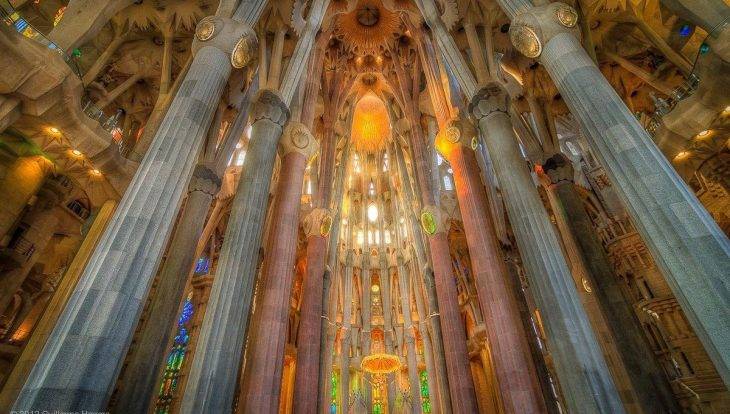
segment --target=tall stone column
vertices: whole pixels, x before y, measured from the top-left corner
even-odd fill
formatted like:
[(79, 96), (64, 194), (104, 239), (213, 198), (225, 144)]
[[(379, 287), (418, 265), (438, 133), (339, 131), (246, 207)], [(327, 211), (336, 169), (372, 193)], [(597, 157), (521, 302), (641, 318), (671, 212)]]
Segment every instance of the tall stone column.
[[(371, 255), (368, 240), (368, 219), (366, 215), (367, 207), (366, 191), (361, 197), (362, 205), (361, 205), (363, 229), (363, 241), (361, 259), (361, 299), (360, 303), (361, 307), (362, 328), (360, 332), (360, 355), (361, 359), (371, 353), (371, 348), (372, 340), (371, 336), (372, 330), (372, 302), (371, 287), (372, 283), (371, 264)], [(362, 386), (366, 412), (372, 412), (372, 390), (371, 383), (365, 379), (365, 373), (363, 371), (363, 382)], [(365, 192), (368, 186), (365, 184), (361, 187)]]
[(243, 98), (233, 124), (226, 131), (223, 139), (219, 142), (220, 124), (222, 113), (220, 105), (208, 133), (205, 153), (196, 165), (179, 218), (167, 250), (169, 253), (159, 272), (157, 289), (148, 306), (148, 316), (140, 332), (133, 352), (128, 358), (127, 365), (120, 379), (121, 385), (116, 397), (117, 403), (112, 409), (121, 413), (146, 411), (156, 390), (162, 365), (169, 350), (170, 339), (173, 334), (170, 328), (175, 325), (189, 276), (200, 254), (198, 250), (199, 244), (208, 242), (209, 237), (203, 236), (206, 220), (217, 223), (219, 207), (208, 216), (213, 199), (221, 187), (221, 179), (236, 144), (240, 139), (248, 122), (248, 99), (257, 88), (255, 84), (250, 86)]
[[(262, 268), (259, 297), (261, 302), (257, 304), (257, 321), (247, 349), (247, 362), (241, 389), (242, 391), (238, 406), (238, 412), (258, 412), (262, 413), (277, 412), (279, 408), (284, 354), (287, 337), (289, 309), (291, 293), (294, 276), (294, 266), (299, 223), (299, 213), (303, 178), (308, 159), (316, 152), (318, 144), (303, 124), (296, 122), (289, 122), (280, 141), (281, 170), (272, 209), (272, 226)], [(310, 397), (316, 407), (316, 394)], [(319, 232), (320, 227), (317, 222), (316, 228), (311, 230)], [(300, 330), (312, 328), (300, 325)], [(305, 222), (314, 223), (310, 218)], [(297, 365), (297, 372), (302, 368)]]
[[(580, 121), (581, 129), (596, 157), (604, 167), (654, 258), (680, 303), (689, 321), (708, 352), (726, 385), (730, 385), (730, 282), (727, 276), (730, 272), (730, 241), (669, 163), (584, 50), (577, 37), (577, 14), (571, 7), (562, 3), (552, 3), (544, 6), (515, 8), (510, 33), (511, 40), (523, 54), (539, 59), (551, 76), (571, 112)], [(519, 0), (499, 0), (502, 6), (514, 3), (524, 4)]]
[(570, 160), (562, 154), (555, 154), (543, 164), (543, 170), (550, 180), (548, 191), (554, 194), (556, 220), (572, 234), (585, 264), (589, 271), (590, 281), (602, 312), (608, 321), (608, 327), (612, 334), (628, 374), (628, 379), (637, 392), (641, 405), (646, 412), (664, 412), (679, 411), (665, 376), (646, 340), (635, 316), (631, 308), (624, 298), (619, 283), (619, 278), (614, 273), (606, 253), (587, 213), (573, 181), (574, 170)]
[[(302, 296), (300, 314), (300, 327), (298, 331), (297, 368), (295, 374), (294, 409), (298, 412), (317, 412), (317, 391), (321, 353), (322, 318), (323, 310), (323, 279), (327, 248), (327, 239), (333, 219), (329, 210), (329, 197), (323, 194), (323, 189), (331, 184), (331, 172), (322, 164), (322, 175), (319, 179), (320, 183), (316, 196), (319, 207), (314, 209), (307, 222), (308, 227), (306, 252), (307, 262), (306, 274), (302, 289)], [(333, 151), (334, 142), (325, 143), (320, 154)]]
[(112, 215), (117, 204), (115, 200), (106, 200), (97, 213), (93, 223), (74, 258), (68, 267), (64, 276), (47, 306), (42, 316), (37, 323), (28, 341), (19, 357), (4, 386), (0, 395), (0, 411), (9, 412), (23, 385), (28, 377), (50, 334), (74, 289), (87, 263), (106, 227)]
[(477, 139), (477, 132), (469, 122), (463, 118), (450, 121), (436, 139), (436, 147), (450, 163), (453, 170), (457, 196), (465, 231), (479, 301), (488, 330), (486, 330), (502, 403), (506, 412), (545, 412), (545, 407), (526, 337), (520, 319), (517, 301), (508, 285), (509, 274), (499, 246), (495, 229), (489, 215), (489, 206), (481, 179), (472, 141)]
[(255, 34), (246, 24), (223, 18), (207, 18), (199, 24), (193, 44), (194, 60), (148, 151), (112, 219), (112, 224), (108, 227), (15, 404), (14, 410), (104, 411), (144, 304), (149, 285), (162, 253), (202, 143), (230, 72), (232, 63), (238, 67), (246, 66), (251, 59), (246, 50), (255, 49)]
[(61, 212), (56, 209), (64, 200), (69, 189), (62, 184), (66, 177), (61, 176), (57, 177), (48, 177), (38, 192), (36, 202), (21, 220), (27, 227), (24, 233), (19, 237), (14, 246), (6, 248), (6, 260), (13, 262), (9, 264), (10, 269), (3, 269), (0, 279), (0, 313), (4, 312), (34, 266), (42, 256), (58, 225)]
[(130, 361), (122, 375), (123, 381), (118, 394), (118, 403), (113, 407), (113, 411), (119, 413), (146, 412), (152, 399), (152, 395), (157, 392), (160, 366), (164, 360), (169, 347), (169, 340), (172, 333), (171, 329), (178, 314), (181, 300), (194, 260), (194, 252), (204, 226), (206, 216), (213, 198), (220, 187), (221, 181), (217, 174), (208, 168), (199, 164), (195, 169), (188, 188), (188, 195), (168, 249), (169, 253), (158, 278), (157, 293), (148, 307), (148, 317), (142, 330)]
[(216, 275), (181, 408), (182, 413), (222, 412), (231, 410), (247, 329), (256, 275), (255, 271), (259, 261), (264, 219), (266, 213), (269, 190), (278, 143), (290, 111), (276, 92), (268, 89), (261, 89), (253, 100), (251, 111), (251, 134), (246, 159), (246, 165), (239, 180), (238, 189), (233, 202), (230, 219), (221, 251)]
[(586, 314), (581, 304), (571, 275), (556, 234), (545, 210), (517, 142), (510, 118), (507, 112), (509, 99), (505, 91), (495, 82), (484, 87), (471, 102), (469, 110), (479, 122), (479, 127), (486, 139), (486, 144), (494, 163), (495, 172), (500, 183), (507, 210), (518, 246), (534, 289), (533, 293), (540, 308), (558, 375), (569, 410), (579, 412), (623, 412), (623, 407)]
[[(446, 344), (450, 344), (460, 337), (452, 337), (448, 339), (444, 337), (442, 327), (442, 319), (440, 315), (440, 306), (454, 306), (453, 302), (446, 302), (442, 305), (437, 299), (436, 284), (434, 279), (435, 263), (433, 268), (418, 269), (422, 272), (423, 289), (427, 293), (429, 320), (433, 348), (433, 353), (437, 376), (434, 378), (438, 384), (441, 411), (448, 414), (452, 409), (448, 370), (444, 348)], [(406, 167), (402, 149), (396, 144), (395, 151), (399, 173), (405, 197), (404, 206), (407, 201), (419, 206), (411, 188), (411, 184)], [(411, 226), (411, 236), (415, 239), (421, 236), (422, 232), (421, 227), (416, 218), (415, 211), (408, 215)], [(445, 252), (438, 249), (434, 253), (433, 248), (439, 246), (439, 242), (431, 243), (434, 238), (428, 237), (429, 247), (433, 264), (436, 254), (442, 254)], [(433, 196), (430, 192), (421, 194), (423, 201), (431, 201)], [(453, 269), (448, 266), (449, 276), (443, 277), (448, 281), (453, 281)], [(468, 360), (466, 366), (460, 365), (462, 374), (469, 374)], [(466, 336), (465, 332), (460, 336), (464, 337), (464, 350), (466, 350)], [(448, 246), (446, 246), (446, 260), (450, 261), (448, 254)], [(418, 261), (426, 264), (426, 258), (424, 257)], [(416, 252), (419, 252), (419, 244), (416, 242)], [(425, 256), (425, 247), (422, 252)], [(455, 294), (455, 281), (453, 290)], [(438, 233), (434, 232), (434, 236)]]
[[(351, 145), (348, 141), (342, 154), (340, 163), (337, 168), (335, 179), (335, 186), (333, 207), (335, 212), (332, 222), (332, 228), (329, 235), (329, 246), (327, 256), (327, 261), (322, 299), (323, 314), (322, 325), (323, 348), (322, 346), (319, 380), (319, 389), (318, 412), (325, 414), (329, 413), (329, 398), (331, 391), (331, 376), (333, 364), (335, 339), (337, 330), (336, 319), (339, 287), (334, 281), (343, 279), (339, 261), (341, 225), (344, 218), (342, 214), (342, 199), (345, 175), (347, 162)], [(335, 290), (331, 290), (333, 285)]]
[(411, 407), (411, 413), (418, 414), (422, 413), (422, 407), (420, 395), (420, 385), (415, 342), (415, 327), (413, 326), (409, 284), (410, 275), (404, 263), (403, 251), (399, 248), (396, 253), (396, 262), (398, 277), (398, 285), (402, 309), (404, 330), (404, 341), (406, 345), (406, 357), (412, 406)]
[[(345, 261), (344, 283), (343, 294), (343, 306), (342, 329), (340, 349), (340, 412), (344, 414), (349, 413), (348, 405), (349, 401), (350, 357), (350, 350), (352, 335), (351, 325), (352, 315), (352, 301), (345, 298), (352, 298), (353, 290), (353, 275), (354, 253), (352, 249), (347, 249)], [(348, 225), (352, 226), (352, 222)]]
[[(384, 217), (385, 213), (384, 204), (381, 199), (378, 204), (379, 217), (378, 222), (378, 230), (380, 235), (378, 248), (379, 252), (379, 275), (380, 291), (384, 323), (384, 339), (386, 352), (390, 354), (395, 354), (394, 346), (395, 334), (392, 321), (393, 313), (390, 285), (390, 275), (385, 245), (384, 226)], [(389, 381), (387, 385), (388, 403), (388, 412), (393, 412), (395, 408), (395, 401), (397, 390), (395, 381)]]

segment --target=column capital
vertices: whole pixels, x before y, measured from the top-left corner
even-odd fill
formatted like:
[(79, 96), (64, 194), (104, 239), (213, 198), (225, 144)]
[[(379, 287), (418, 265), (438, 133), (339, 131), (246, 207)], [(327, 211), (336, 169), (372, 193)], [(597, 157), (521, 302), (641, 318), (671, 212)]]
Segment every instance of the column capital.
[(556, 2), (523, 10), (513, 19), (509, 30), (510, 40), (517, 50), (529, 58), (537, 58), (541, 55), (543, 48), (551, 39), (560, 34), (568, 33), (579, 38), (580, 32), (577, 25), (578, 15), (575, 9), (564, 3)]
[(292, 152), (296, 152), (302, 154), (308, 160), (315, 155), (319, 148), (319, 144), (310, 132), (308, 128), (302, 123), (294, 121), (290, 121), (286, 126), (279, 142), (279, 153), (282, 158)]
[(204, 165), (198, 164), (195, 168), (187, 191), (190, 193), (197, 191), (213, 196), (217, 194), (221, 186), (221, 178), (211, 169)]
[(468, 148), (476, 148), (478, 133), (472, 122), (464, 116), (450, 119), (435, 138), (435, 146), (447, 159), (451, 149), (458, 145), (461, 145)]
[(552, 185), (570, 184), (574, 182), (574, 169), (571, 160), (562, 153), (556, 153), (545, 161), (542, 166), (543, 171), (549, 178)]
[(304, 233), (307, 238), (314, 236), (326, 237), (330, 232), (332, 225), (332, 216), (329, 209), (321, 208), (315, 208), (308, 213), (303, 219), (303, 227)]
[(283, 128), (287, 121), (290, 115), (289, 107), (283, 101), (279, 93), (272, 89), (265, 88), (258, 91), (251, 106), (251, 116), (252, 124), (259, 120), (266, 119), (278, 125)]
[(258, 42), (256, 34), (250, 26), (242, 22), (237, 21), (230, 18), (218, 16), (209, 16), (200, 20), (197, 26), (191, 49), (194, 55), (202, 48), (210, 46), (218, 49), (230, 57), (229, 60), (233, 68), (238, 69), (254, 65), (258, 57)]
[(469, 104), (469, 111), (478, 123), (483, 118), (484, 118), (496, 113), (508, 114), (510, 98), (505, 88), (499, 82), (490, 82), (479, 90), (474, 96)]

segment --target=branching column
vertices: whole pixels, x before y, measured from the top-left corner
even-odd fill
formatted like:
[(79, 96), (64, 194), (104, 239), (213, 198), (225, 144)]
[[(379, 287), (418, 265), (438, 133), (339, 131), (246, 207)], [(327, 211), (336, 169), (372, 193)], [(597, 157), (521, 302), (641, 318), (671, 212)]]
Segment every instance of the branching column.
[(551, 76), (571, 112), (579, 121), (588, 143), (617, 189), (640, 233), (646, 242), (656, 262), (679, 301), (692, 326), (708, 352), (726, 385), (730, 385), (730, 278), (730, 241), (676, 172), (583, 49), (576, 35), (577, 14), (571, 7), (559, 2), (531, 8), (520, 1), (500, 0), (503, 9), (516, 11), (508, 13), (513, 20), (510, 30), (511, 40), (522, 53), (539, 59)]
[(15, 410), (103, 411), (111, 394), (144, 302), (149, 285), (162, 253), (203, 141), (231, 70), (231, 64), (241, 67), (248, 65), (251, 56), (245, 51), (255, 48), (255, 36), (247, 24), (228, 19), (202, 19), (198, 29), (198, 37), (193, 44), (194, 60), (157, 133), (150, 149), (141, 164), (67, 305), (14, 406)]
[(496, 232), (488, 214), (490, 210), (482, 183), (474, 150), (477, 131), (466, 119), (451, 120), (437, 138), (436, 147), (447, 158), (454, 172), (455, 185), (479, 300), (487, 328), (487, 333), (501, 398), (507, 412), (539, 412), (545, 409), (525, 333), (520, 322), (517, 302), (508, 284), (509, 275), (498, 244)]
[[(345, 264), (343, 296), (343, 309), (341, 339), (340, 350), (340, 389), (339, 393), (340, 399), (340, 413), (347, 414), (349, 411), (349, 390), (350, 368), (350, 351), (352, 335), (351, 325), (352, 315), (353, 274), (354, 257), (354, 253), (352, 249), (347, 249), (346, 253)], [(352, 226), (352, 222), (348, 225)]]
[[(278, 412), (280, 398), (284, 353), (287, 337), (290, 298), (294, 275), (294, 267), (299, 221), (299, 211), (303, 178), (308, 158), (316, 152), (318, 144), (303, 124), (290, 122), (287, 126), (280, 143), (282, 161), (281, 172), (277, 186), (271, 215), (277, 218), (273, 221), (262, 269), (259, 296), (261, 301), (257, 306), (257, 318), (255, 330), (253, 330), (247, 353), (247, 361), (238, 412)], [(315, 217), (319, 210), (314, 210), (311, 217), (307, 220), (309, 227), (308, 231), (319, 231), (319, 224)]]
[(506, 206), (518, 246), (532, 284), (535, 297), (542, 312), (544, 322), (559, 378), (569, 409), (578, 412), (623, 412), (623, 407), (586, 314), (581, 304), (571, 275), (556, 234), (543, 205), (518, 145), (507, 109), (509, 98), (501, 86), (493, 82), (480, 91), (471, 102), (470, 111), (479, 122), (479, 127), (486, 139), (486, 144), (494, 163), (495, 172), (501, 185)]

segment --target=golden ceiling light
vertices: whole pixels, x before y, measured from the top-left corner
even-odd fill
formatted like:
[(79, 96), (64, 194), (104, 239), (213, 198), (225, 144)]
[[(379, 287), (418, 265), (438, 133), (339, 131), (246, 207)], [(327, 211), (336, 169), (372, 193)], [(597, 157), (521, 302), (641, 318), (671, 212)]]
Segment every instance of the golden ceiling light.
[(355, 145), (355, 149), (362, 152), (374, 152), (383, 148), (387, 139), (391, 132), (387, 110), (382, 100), (370, 92), (364, 96), (356, 105), (353, 118), (352, 131), (353, 144)]
[(100, 170), (98, 169), (92, 169), (91, 171), (90, 169), (90, 174), (94, 176), (100, 176), (102, 174)]
[(77, 157), (81, 157), (83, 155), (82, 152), (76, 149), (74, 149), (70, 151), (73, 156)]
[(50, 133), (58, 135), (62, 131), (56, 127), (48, 127), (47, 129)]
[(688, 151), (680, 151), (674, 158), (675, 161), (680, 161), (686, 158), (690, 155), (690, 152)]
[(703, 138), (708, 136), (711, 134), (712, 130), (704, 130), (700, 132), (697, 135), (698, 138)]

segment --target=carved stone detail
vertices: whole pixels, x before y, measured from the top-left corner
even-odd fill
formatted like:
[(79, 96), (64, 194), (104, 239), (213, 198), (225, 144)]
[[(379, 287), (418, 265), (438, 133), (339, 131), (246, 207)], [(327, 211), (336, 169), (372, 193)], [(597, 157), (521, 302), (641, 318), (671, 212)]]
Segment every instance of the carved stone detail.
[(471, 121), (464, 117), (458, 117), (451, 119), (437, 135), (435, 139), (436, 149), (445, 150), (453, 145), (461, 145), (471, 148), (473, 138), (478, 135), (477, 131)]
[(189, 192), (199, 191), (215, 197), (221, 187), (221, 178), (213, 171), (206, 166), (202, 165), (197, 165), (194, 170), (188, 189)]
[(258, 42), (256, 34), (250, 26), (246, 24), (229, 18), (217, 16), (208, 16), (200, 21), (197, 26), (191, 49), (193, 54), (195, 54), (204, 47), (211, 46), (219, 49), (230, 56), (230, 62), (234, 68), (241, 68), (252, 65), (258, 59)]
[(545, 45), (555, 36), (562, 33), (569, 33), (577, 37), (579, 36), (579, 30), (577, 26), (578, 15), (572, 7), (564, 3), (556, 2), (523, 10), (513, 20), (509, 31), (510, 39), (515, 47), (524, 55), (531, 58), (539, 57)]
[(329, 209), (319, 208), (315, 208), (308, 213), (302, 220), (302, 222), (304, 233), (307, 238), (311, 236), (319, 236), (324, 237), (329, 233), (332, 217)]
[(297, 152), (303, 155), (308, 159), (316, 154), (319, 148), (319, 145), (317, 141), (312, 135), (304, 124), (292, 121), (287, 124), (282, 137), (279, 143), (279, 152), (282, 157), (292, 152)]
[(562, 184), (573, 183), (574, 179), (574, 169), (570, 160), (564, 155), (559, 152), (546, 160), (542, 166), (543, 172), (549, 177), (551, 185), (558, 185)]
[(422, 230), (429, 236), (436, 234), (442, 231), (444, 231), (444, 227), (440, 209), (438, 207), (431, 205), (427, 205), (423, 207), (420, 213), (420, 221)]
[(469, 111), (477, 122), (481, 119), (489, 116), (495, 113), (499, 113), (508, 114), (509, 102), (510, 98), (505, 88), (497, 82), (491, 82), (477, 92), (469, 105)]
[(283, 128), (291, 114), (287, 106), (277, 92), (271, 89), (261, 89), (257, 94), (251, 108), (251, 115), (252, 123), (264, 119), (266, 119), (278, 125)]

